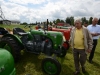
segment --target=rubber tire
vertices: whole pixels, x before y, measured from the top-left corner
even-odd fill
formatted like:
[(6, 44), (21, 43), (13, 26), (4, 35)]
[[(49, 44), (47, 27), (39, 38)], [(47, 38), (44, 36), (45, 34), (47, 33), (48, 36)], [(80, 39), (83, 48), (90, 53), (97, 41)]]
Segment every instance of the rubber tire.
[[(61, 65), (58, 60), (55, 59), (51, 57), (49, 57), (44, 59), (43, 60), (41, 66), (42, 66), (42, 70), (46, 73), (50, 75), (59, 75), (61, 71)], [(51, 72), (48, 73), (44, 68), (45, 63), (48, 62), (48, 61), (56, 65), (57, 69), (57, 72), (54, 74), (49, 73)], [(50, 66), (49, 65), (49, 67), (50, 67)]]
[(20, 59), (21, 53), (20, 54), (21, 49), (20, 51), (20, 46), (18, 46), (18, 44), (13, 38), (9, 37), (5, 37), (1, 39), (0, 44), (0, 48), (3, 48), (5, 45), (2, 43), (8, 44), (10, 46), (11, 50), (11, 54), (13, 55), (14, 59), (15, 63), (16, 62)]

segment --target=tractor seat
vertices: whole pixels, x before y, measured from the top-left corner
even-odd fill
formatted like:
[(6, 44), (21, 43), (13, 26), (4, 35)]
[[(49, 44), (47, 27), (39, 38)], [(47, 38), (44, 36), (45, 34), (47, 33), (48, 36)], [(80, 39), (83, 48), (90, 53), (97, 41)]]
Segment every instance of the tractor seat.
[(29, 34), (27, 33), (22, 29), (20, 28), (14, 28), (13, 30), (13, 34), (16, 34), (22, 36)]
[(1, 27), (0, 28), (0, 35), (8, 34), (9, 33), (5, 28)]

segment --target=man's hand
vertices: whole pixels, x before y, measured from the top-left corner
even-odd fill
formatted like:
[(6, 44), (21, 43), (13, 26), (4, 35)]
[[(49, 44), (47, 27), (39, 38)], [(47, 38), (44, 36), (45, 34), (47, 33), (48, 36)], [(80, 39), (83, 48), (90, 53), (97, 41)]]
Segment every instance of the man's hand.
[(91, 32), (92, 36), (96, 36), (100, 35), (100, 33), (92, 33)]
[(97, 35), (100, 35), (100, 33), (97, 33)]
[(90, 53), (91, 53), (91, 50), (88, 49), (87, 52)]

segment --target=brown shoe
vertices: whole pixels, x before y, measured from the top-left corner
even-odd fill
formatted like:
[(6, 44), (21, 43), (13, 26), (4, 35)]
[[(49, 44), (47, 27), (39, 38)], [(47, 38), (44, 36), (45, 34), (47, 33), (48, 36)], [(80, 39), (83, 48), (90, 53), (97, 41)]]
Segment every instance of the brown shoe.
[(79, 75), (80, 73), (81, 72), (78, 71), (74, 72), (74, 75)]

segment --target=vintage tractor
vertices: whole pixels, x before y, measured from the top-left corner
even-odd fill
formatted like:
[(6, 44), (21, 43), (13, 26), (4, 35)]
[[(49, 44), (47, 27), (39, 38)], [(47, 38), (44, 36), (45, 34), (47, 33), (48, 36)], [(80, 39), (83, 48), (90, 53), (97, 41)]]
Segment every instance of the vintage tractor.
[[(50, 28), (49, 31), (53, 31), (62, 32), (66, 40), (67, 43), (69, 41), (70, 37), (70, 35), (71, 29), (64, 29), (54, 28)], [(68, 44), (69, 44), (70, 43), (68, 43)]]
[(49, 74), (50, 75), (59, 75), (61, 71), (61, 66), (59, 62), (56, 58), (57, 57), (64, 57), (66, 55), (67, 51), (63, 38), (63, 34), (61, 32), (57, 32), (42, 30), (35, 30), (30, 27), (32, 27), (31, 25), (27, 25), (24, 27), (28, 27), (30, 28), (29, 32), (25, 32), (23, 29), (19, 28), (13, 28), (13, 34), (7, 34), (2, 37), (0, 43), (0, 48), (4, 48), (10, 51), (13, 56), (16, 62), (17, 61), (20, 59), (21, 51), (22, 50), (26, 50), (24, 51), (32, 53), (36, 54), (40, 54), (43, 53), (47, 56), (44, 60), (43, 58), (42, 65), (42, 67), (43, 71)]
[[(70, 27), (68, 28), (67, 26), (67, 28), (63, 26), (55, 27), (48, 26), (45, 28), (49, 31), (61, 32), (64, 36), (66, 41), (65, 40), (64, 45), (66, 48), (68, 50), (70, 46), (69, 44), (70, 34), (72, 28)], [(41, 27), (36, 26), (35, 28), (36, 30), (40, 28), (41, 30)], [(46, 26), (46, 25), (45, 24), (45, 26)], [(47, 29), (47, 27), (48, 27), (48, 28)], [(60, 27), (62, 28), (59, 28)]]
[(56, 26), (56, 28), (63, 29), (72, 29), (72, 26)]
[(14, 61), (13, 57), (10, 52), (4, 49), (0, 48), (0, 75), (16, 75), (16, 70), (14, 66)]

